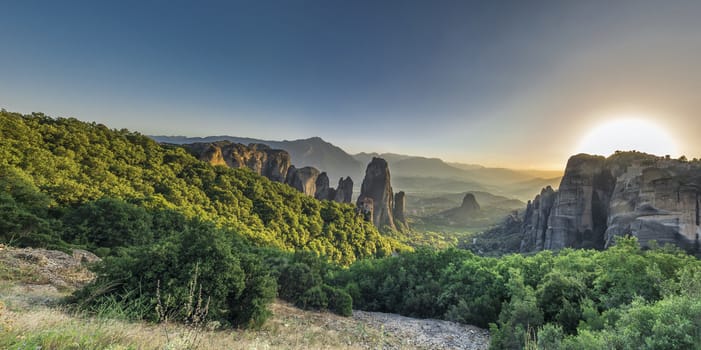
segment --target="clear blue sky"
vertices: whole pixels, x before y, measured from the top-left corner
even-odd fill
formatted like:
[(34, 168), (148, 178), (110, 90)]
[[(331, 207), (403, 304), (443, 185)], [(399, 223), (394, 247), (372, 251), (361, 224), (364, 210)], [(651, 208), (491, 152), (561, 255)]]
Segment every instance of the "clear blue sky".
[(406, 1), (189, 1), (9, 1), (0, 3), (0, 107), (19, 112), (41, 111), (53, 116), (70, 116), (152, 134), (199, 136), (224, 134), (270, 139), (291, 139), (319, 136), (352, 152), (383, 151), (441, 157), (449, 160), (507, 166), (559, 168), (587, 131), (614, 113), (641, 112), (681, 142), (680, 152), (692, 157), (701, 155), (699, 110), (701, 106), (701, 1)]

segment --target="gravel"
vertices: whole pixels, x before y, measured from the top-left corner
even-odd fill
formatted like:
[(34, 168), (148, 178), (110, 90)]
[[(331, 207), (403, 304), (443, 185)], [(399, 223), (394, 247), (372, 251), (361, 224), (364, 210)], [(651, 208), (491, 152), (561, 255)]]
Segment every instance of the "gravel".
[(429, 319), (416, 319), (393, 314), (353, 310), (353, 318), (358, 321), (363, 322), (374, 328), (379, 328), (394, 338), (401, 339), (401, 344), (384, 343), (383, 349), (404, 349), (409, 348), (432, 349), (489, 349), (489, 331), (477, 327), (448, 321)]

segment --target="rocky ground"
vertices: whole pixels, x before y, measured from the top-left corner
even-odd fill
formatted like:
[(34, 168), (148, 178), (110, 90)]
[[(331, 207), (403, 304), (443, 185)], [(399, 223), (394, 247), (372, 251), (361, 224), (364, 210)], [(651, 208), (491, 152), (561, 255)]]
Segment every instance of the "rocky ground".
[(94, 277), (84, 266), (99, 259), (89, 252), (77, 250), (71, 254), (41, 249), (19, 249), (0, 246), (0, 344), (14, 337), (26, 337), (28, 344), (56, 341), (51, 337), (65, 337), (66, 333), (72, 334), (80, 344), (90, 347), (119, 344), (111, 348), (162, 349), (178, 349), (177, 344), (188, 344), (187, 348), (272, 349), (487, 349), (489, 342), (488, 331), (479, 328), (441, 320), (415, 319), (392, 314), (355, 311), (353, 317), (341, 317), (331, 313), (303, 311), (285, 302), (277, 301), (271, 305), (273, 316), (261, 330), (228, 330), (204, 331), (197, 335), (197, 346), (192, 346), (192, 331), (175, 325), (168, 328), (158, 325), (117, 320), (92, 319), (86, 316), (65, 311), (55, 304), (59, 300)]
[(400, 344), (388, 345), (387, 349), (402, 348), (451, 349), (467, 349), (472, 350), (487, 349), (489, 345), (489, 331), (476, 327), (447, 321), (430, 319), (416, 319), (394, 314), (361, 311), (355, 310), (353, 314), (353, 319), (367, 324), (372, 327), (378, 328), (391, 335), (401, 340)]

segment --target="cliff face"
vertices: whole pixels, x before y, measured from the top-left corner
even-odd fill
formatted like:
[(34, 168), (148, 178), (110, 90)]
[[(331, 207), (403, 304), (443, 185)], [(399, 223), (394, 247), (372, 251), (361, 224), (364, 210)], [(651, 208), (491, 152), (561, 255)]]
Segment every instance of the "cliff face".
[(701, 163), (661, 158), (637, 152), (620, 152), (608, 158), (580, 154), (570, 158), (558, 192), (546, 187), (527, 207), (523, 225), (521, 251), (530, 251), (548, 249), (560, 249), (565, 247), (602, 249), (612, 244), (615, 237), (629, 234), (637, 237), (644, 247), (653, 239), (661, 244), (672, 243), (685, 248), (697, 248), (701, 228), (699, 224), (699, 209), (701, 193)]
[(334, 198), (329, 198), (331, 193), (332, 188), (330, 188), (329, 183), (329, 179), (326, 173), (322, 172), (323, 173), (319, 174), (315, 181), (315, 191), (314, 198), (321, 200), (328, 200)]
[(672, 160), (658, 159), (651, 164), (640, 163), (632, 164), (617, 179), (610, 204), (610, 215), (608, 215), (605, 246), (611, 245), (613, 237), (630, 233), (638, 237), (641, 244), (646, 244), (651, 240), (656, 240), (659, 244), (673, 243), (686, 248), (696, 248), (701, 233), (699, 211), (701, 195), (701, 165)]
[[(387, 226), (393, 229), (398, 229), (403, 230), (406, 226), (406, 222), (403, 220), (404, 196), (402, 191), (399, 198), (401, 201), (399, 207), (395, 207), (393, 191), (391, 185), (391, 180), (389, 168), (387, 162), (383, 159), (374, 157), (367, 167), (365, 176), (361, 188), (361, 192), (356, 204), (360, 212), (364, 214), (366, 218), (370, 218), (376, 227), (382, 227)], [(402, 221), (399, 227), (396, 225), (394, 216), (396, 212), (401, 212)]]
[(534, 200), (527, 203), (526, 211), (524, 217), (522, 230), (523, 234), (520, 250), (523, 251), (544, 250), (545, 235), (548, 228), (548, 222), (554, 201), (556, 192), (549, 186), (541, 190), (540, 194), (536, 196)]
[(461, 206), (443, 211), (432, 216), (436, 220), (448, 225), (466, 225), (470, 223), (480, 211), (481, 208), (473, 193), (466, 193), (463, 198)]
[(352, 196), (353, 192), (353, 180), (349, 177), (344, 178), (340, 178), (338, 185), (335, 192), (334, 200), (338, 202), (345, 203), (351, 203)]
[(291, 164), (289, 154), (282, 150), (275, 150), (265, 145), (259, 144), (251, 144), (247, 146), (242, 144), (233, 143), (226, 141), (221, 141), (210, 143), (198, 143), (182, 145), (201, 160), (206, 161), (214, 165), (225, 165), (234, 168), (248, 168), (258, 174), (277, 182), (284, 182)]
[(329, 186), (329, 180), (327, 174), (312, 167), (305, 167), (298, 169), (290, 163), (290, 156), (286, 151), (273, 149), (263, 144), (252, 144), (246, 145), (224, 141), (216, 141), (218, 142), (185, 144), (181, 145), (201, 160), (214, 165), (221, 165), (236, 168), (247, 168), (273, 181), (285, 183), (305, 194), (321, 200), (334, 200), (350, 204), (353, 183), (349, 176), (344, 180), (339, 181), (339, 191)]
[(405, 216), (405, 204), (406, 206), (405, 192), (401, 191), (394, 195), (393, 217), (396, 225), (402, 230), (408, 227), (408, 225)]
[(320, 173), (316, 168), (310, 167), (304, 167), (299, 169), (293, 168), (289, 173), (287, 177), (286, 183), (292, 187), (305, 194), (309, 196), (314, 196), (317, 192), (316, 183)]

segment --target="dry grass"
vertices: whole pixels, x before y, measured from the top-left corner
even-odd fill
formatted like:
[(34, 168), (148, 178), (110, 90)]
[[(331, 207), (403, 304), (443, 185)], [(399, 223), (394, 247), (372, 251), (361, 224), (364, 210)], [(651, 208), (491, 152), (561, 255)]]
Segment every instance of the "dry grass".
[[(167, 337), (163, 325), (107, 319), (88, 318), (62, 311), (61, 309), (42, 306), (19, 310), (0, 309), (0, 325), (5, 325), (0, 336), (0, 348), (7, 349), (89, 349), (185, 349), (189, 347), (191, 333), (182, 325), (169, 325)], [(371, 328), (350, 318), (344, 318), (332, 314), (301, 311), (287, 304), (276, 302), (273, 306), (273, 316), (263, 329), (257, 331), (245, 330), (233, 330), (203, 331), (199, 336), (198, 349), (372, 349), (395, 343), (382, 334), (380, 330)]]
[[(143, 322), (131, 322), (109, 316), (91, 317), (62, 309), (56, 302), (71, 292), (74, 288), (90, 278), (90, 274), (84, 267), (75, 265), (60, 255), (53, 256), (51, 252), (36, 250), (22, 250), (0, 247), (0, 349), (236, 349), (375, 349), (402, 342), (384, 334), (382, 330), (351, 318), (341, 317), (331, 313), (302, 311), (284, 302), (277, 301), (271, 305), (272, 316), (260, 330), (203, 330), (195, 332), (191, 328), (178, 324), (154, 324)], [(31, 254), (44, 254), (38, 258)], [(197, 341), (191, 338), (196, 335)]]
[(272, 316), (260, 330), (213, 329), (196, 331), (181, 324), (158, 324), (126, 321), (113, 314), (94, 317), (66, 310), (57, 305), (57, 301), (94, 276), (87, 269), (75, 260), (60, 252), (26, 249), (18, 249), (0, 246), (0, 349), (239, 349), (356, 349), (403, 348), (401, 339), (388, 335), (380, 327), (368, 325), (364, 322), (326, 312), (313, 312), (300, 310), (289, 304), (277, 300), (271, 306)]

